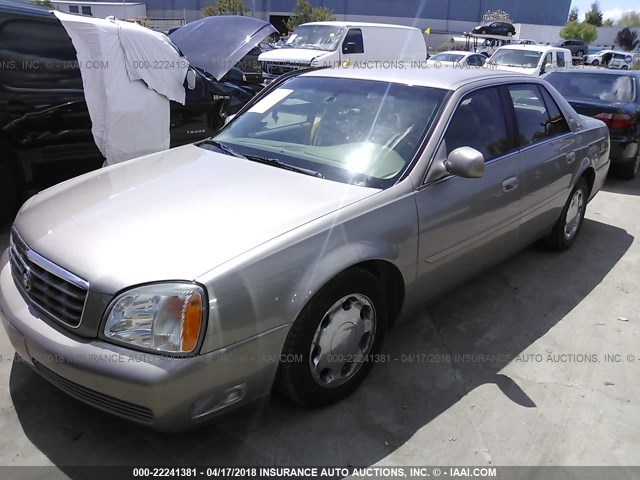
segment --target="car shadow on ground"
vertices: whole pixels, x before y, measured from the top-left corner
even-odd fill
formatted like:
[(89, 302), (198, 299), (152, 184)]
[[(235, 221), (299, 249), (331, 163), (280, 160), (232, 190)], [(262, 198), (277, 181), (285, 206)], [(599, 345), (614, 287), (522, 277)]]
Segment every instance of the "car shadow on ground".
[[(157, 433), (91, 408), (57, 390), (20, 361), (13, 364), (10, 381), (10, 394), (23, 430), (33, 444), (68, 475), (75, 475), (67, 466), (122, 465), (353, 465), (362, 466), (376, 463), (407, 442), (416, 432), (475, 388), (484, 384), (494, 384), (511, 400), (523, 406), (535, 408), (535, 403), (508, 377), (499, 373), (503, 367), (560, 321), (596, 287), (623, 256), (633, 242), (633, 237), (622, 229), (588, 219), (574, 248), (562, 255), (534, 246), (470, 281), (447, 296), (413, 314), (407, 314), (388, 334), (383, 351), (392, 361), (377, 364), (363, 385), (345, 401), (321, 409), (309, 410), (298, 407), (275, 395), (260, 404), (223, 418), (199, 430), (178, 434)], [(446, 354), (491, 355), (491, 361), (446, 361)]]

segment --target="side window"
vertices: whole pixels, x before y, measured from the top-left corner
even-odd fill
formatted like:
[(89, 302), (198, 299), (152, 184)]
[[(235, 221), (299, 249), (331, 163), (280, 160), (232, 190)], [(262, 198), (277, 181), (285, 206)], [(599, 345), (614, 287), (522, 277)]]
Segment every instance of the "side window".
[(467, 63), (468, 65), (478, 67), (482, 66), (484, 63), (484, 58), (486, 57), (479, 55), (472, 55), (468, 58)]
[(545, 57), (544, 63), (545, 67), (547, 65), (551, 65), (552, 63), (552, 54), (550, 51)]
[(6, 59), (15, 63), (15, 69), (0, 71), (3, 83), (20, 88), (56, 89), (82, 89), (82, 82), (75, 50), (70, 38), (63, 27), (57, 20), (54, 22), (19, 20), (4, 22), (0, 28), (0, 44)]
[(465, 96), (457, 107), (445, 134), (444, 138), (447, 156), (457, 148), (465, 146), (471, 147), (481, 152), (487, 161), (505, 154), (513, 149), (506, 127), (500, 96), (497, 88), (493, 87), (472, 92)]
[[(361, 29), (357, 28), (353, 28), (348, 31), (343, 43), (342, 49), (343, 53), (353, 53), (357, 54), (360, 53), (364, 53), (363, 37)], [(351, 42), (354, 44), (353, 50), (350, 52), (348, 50), (348, 46)]]
[(552, 96), (544, 87), (538, 86), (538, 87), (542, 94), (544, 102), (547, 108), (548, 116), (545, 121), (546, 135), (550, 137), (571, 132), (566, 120)]
[(566, 66), (566, 63), (565, 56), (564, 52), (557, 52), (557, 66), (560, 68), (562, 68)]
[(538, 85), (525, 85), (521, 84), (507, 86), (514, 106), (518, 130), (518, 146), (527, 146), (568, 131), (568, 126), (555, 103), (548, 93), (551, 107), (549, 111)]

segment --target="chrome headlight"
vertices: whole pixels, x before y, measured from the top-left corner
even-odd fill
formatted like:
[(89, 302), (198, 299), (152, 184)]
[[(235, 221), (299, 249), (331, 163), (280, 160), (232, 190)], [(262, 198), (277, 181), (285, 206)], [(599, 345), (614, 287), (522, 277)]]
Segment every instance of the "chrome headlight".
[(196, 285), (188, 283), (167, 283), (150, 285), (132, 289), (118, 296), (111, 305), (103, 332), (107, 339), (116, 342), (162, 352), (188, 353), (194, 351), (198, 344), (204, 326), (205, 310), (204, 306), (205, 296), (203, 289)]

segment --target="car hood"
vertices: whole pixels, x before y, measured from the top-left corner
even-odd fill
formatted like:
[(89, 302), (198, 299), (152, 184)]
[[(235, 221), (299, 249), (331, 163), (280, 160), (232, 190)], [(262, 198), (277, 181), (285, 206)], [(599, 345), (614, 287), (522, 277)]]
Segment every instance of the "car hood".
[(325, 55), (332, 52), (315, 49), (305, 49), (286, 47), (281, 48), (262, 53), (259, 57), (259, 61), (266, 62), (272, 61), (287, 62), (307, 62), (311, 63), (312, 60), (320, 56)]
[(240, 16), (210, 16), (189, 23), (171, 33), (169, 37), (192, 65), (199, 67), (206, 71), (219, 80), (238, 62), (264, 39), (269, 35), (277, 32), (274, 26), (267, 22), (255, 18)]
[(262, 244), (304, 224), (378, 192), (374, 189), (345, 184), (277, 168), (187, 145), (126, 162), (72, 179), (42, 192), (27, 202), (17, 217), (15, 225), (25, 242), (37, 253), (89, 282), (93, 291), (112, 294), (127, 286), (170, 279), (193, 280), (210, 270)]

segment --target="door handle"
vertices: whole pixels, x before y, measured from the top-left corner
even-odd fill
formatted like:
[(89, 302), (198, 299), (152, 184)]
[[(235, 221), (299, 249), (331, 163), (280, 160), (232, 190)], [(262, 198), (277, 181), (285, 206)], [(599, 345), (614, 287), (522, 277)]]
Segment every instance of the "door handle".
[(571, 163), (576, 160), (576, 156), (575, 152), (569, 152), (567, 155), (567, 163)]
[(518, 185), (518, 181), (516, 177), (509, 177), (511, 178), (505, 179), (502, 183), (502, 189), (504, 192), (508, 192), (517, 189)]

